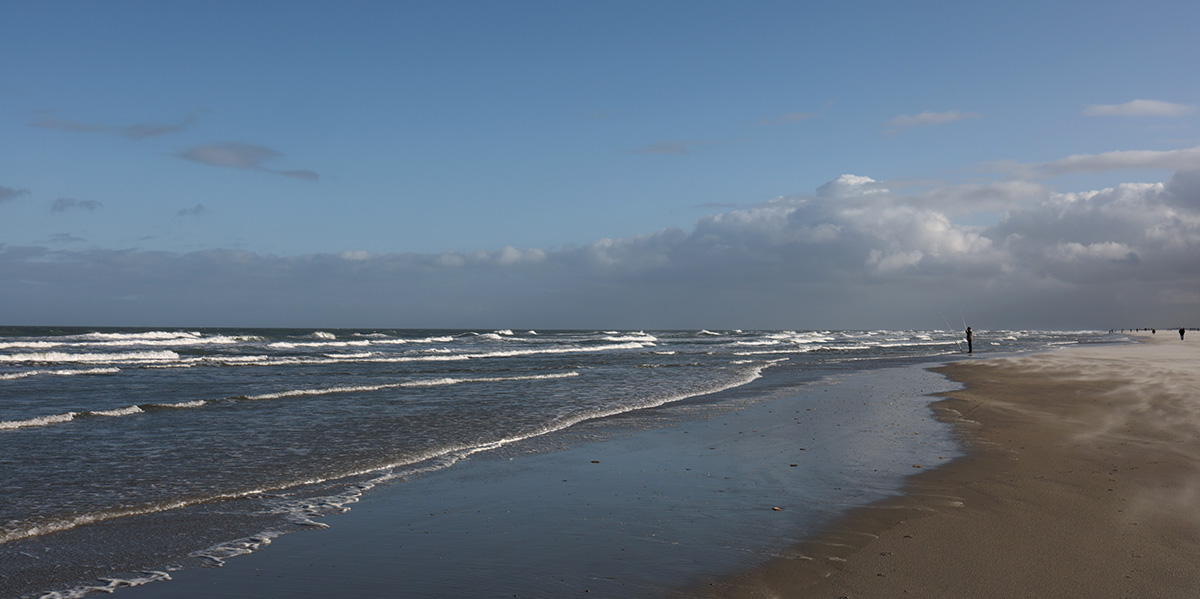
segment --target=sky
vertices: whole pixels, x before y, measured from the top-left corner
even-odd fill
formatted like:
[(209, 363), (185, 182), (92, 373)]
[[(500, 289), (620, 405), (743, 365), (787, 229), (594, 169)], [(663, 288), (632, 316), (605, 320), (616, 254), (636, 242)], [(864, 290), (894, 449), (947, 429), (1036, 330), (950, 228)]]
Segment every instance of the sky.
[(1200, 52), (1200, 2), (1083, 2), (319, 2), (9, 2), (0, 43), (0, 325), (271, 326), (397, 328), (856, 329), (1081, 329), (1200, 326), (1200, 79), (1193, 75)]

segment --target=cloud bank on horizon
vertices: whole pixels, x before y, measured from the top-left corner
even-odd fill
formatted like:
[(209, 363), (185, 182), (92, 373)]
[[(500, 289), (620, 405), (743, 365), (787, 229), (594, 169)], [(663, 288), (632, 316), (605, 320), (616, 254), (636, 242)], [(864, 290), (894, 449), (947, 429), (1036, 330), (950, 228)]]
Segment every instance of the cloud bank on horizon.
[(128, 250), (52, 250), (45, 248), (0, 246), (0, 277), (9, 282), (0, 293), (4, 306), (31, 306), (27, 313), (9, 312), (19, 322), (46, 322), (70, 313), (72, 323), (172, 323), (199, 325), (279, 325), (484, 327), (510, 323), (521, 327), (732, 328), (878, 328), (900, 322), (935, 328), (949, 316), (967, 315), (976, 325), (1070, 328), (1094, 326), (1173, 326), (1188, 322), (1200, 300), (1200, 170), (1180, 171), (1164, 183), (1129, 183), (1090, 192), (1061, 193), (1033, 180), (939, 186), (903, 193), (865, 176), (842, 175), (809, 195), (784, 197), (700, 219), (691, 230), (672, 228), (628, 238), (606, 239), (558, 250), (504, 248), (495, 251), (374, 254), (362, 251), (286, 256), (220, 249), (181, 253)]

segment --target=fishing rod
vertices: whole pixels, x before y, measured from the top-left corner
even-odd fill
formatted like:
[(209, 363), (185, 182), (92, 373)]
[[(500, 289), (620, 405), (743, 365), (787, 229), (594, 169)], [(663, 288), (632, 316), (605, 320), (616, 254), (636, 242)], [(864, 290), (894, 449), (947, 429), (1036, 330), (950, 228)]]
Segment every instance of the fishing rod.
[(973, 353), (972, 342), (972, 338), (970, 328), (966, 323), (965, 318), (960, 309), (960, 317), (962, 320), (964, 329), (966, 330), (967, 334), (968, 353)]
[[(962, 353), (961, 345), (957, 339), (957, 333), (952, 333), (954, 336), (954, 341), (957, 349), (959, 353)], [(948, 320), (944, 315), (944, 313), (941, 313), (944, 321), (947, 327), (947, 331), (952, 331), (952, 328), (949, 324)], [(960, 314), (961, 317), (961, 311)]]

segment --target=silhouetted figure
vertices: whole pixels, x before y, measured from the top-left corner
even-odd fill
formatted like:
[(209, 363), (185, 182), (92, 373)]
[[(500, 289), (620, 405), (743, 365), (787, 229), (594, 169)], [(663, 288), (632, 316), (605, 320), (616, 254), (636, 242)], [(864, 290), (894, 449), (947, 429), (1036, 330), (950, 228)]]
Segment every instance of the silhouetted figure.
[(1184, 340), (1185, 328), (1180, 327), (1179, 332), (1181, 340)]
[[(966, 339), (968, 346), (968, 353), (973, 353), (973, 333), (971, 327), (968, 326), (966, 330)], [(1181, 339), (1182, 337), (1182, 328), (1181, 330)]]

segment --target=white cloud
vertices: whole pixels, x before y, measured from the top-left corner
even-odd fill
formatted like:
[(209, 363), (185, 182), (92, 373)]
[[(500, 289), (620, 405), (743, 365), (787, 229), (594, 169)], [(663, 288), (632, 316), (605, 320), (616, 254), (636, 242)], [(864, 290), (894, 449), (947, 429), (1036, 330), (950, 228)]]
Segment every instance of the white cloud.
[(980, 118), (979, 113), (951, 110), (944, 112), (936, 112), (926, 111), (916, 115), (900, 115), (888, 122), (886, 132), (891, 134), (898, 133), (904, 130), (913, 128), (940, 125), (967, 119)]
[[(386, 254), (358, 252), (281, 257), (226, 250), (182, 254), (0, 247), (0, 279), (23, 283), (0, 288), (0, 304), (25, 307), (11, 318), (32, 322), (67, 313), (91, 324), (135, 319), (168, 322), (187, 314), (190, 322), (259, 326), (327, 322), (347, 326), (484, 326), (502, 321), (538, 327), (837, 327), (848, 328), (937, 326), (940, 310), (965, 311), (983, 327), (1105, 328), (1184, 320), (1195, 308), (1179, 300), (1200, 295), (1200, 169), (1180, 171), (1168, 182), (1130, 184), (1079, 193), (1058, 193), (1032, 182), (946, 185), (904, 194), (862, 175), (843, 175), (813, 195), (783, 197), (700, 219), (690, 230), (672, 229), (555, 250), (504, 248), (495, 251), (431, 254)], [(975, 210), (996, 214), (990, 225), (968, 225)], [(137, 306), (115, 298), (144, 297)]]
[(1091, 173), (1131, 169), (1192, 170), (1200, 169), (1200, 146), (1186, 149), (1159, 151), (1146, 150), (1116, 151), (1098, 154), (1087, 154), (1073, 155), (1063, 159), (1038, 165), (1037, 170), (1050, 175), (1059, 175), (1077, 173)]
[(206, 165), (265, 172), (306, 180), (315, 181), (319, 179), (319, 174), (310, 170), (281, 170), (269, 168), (263, 165), (283, 155), (278, 151), (261, 146), (232, 142), (203, 145), (190, 148), (178, 154), (181, 158)]
[(1123, 104), (1111, 105), (1090, 105), (1082, 113), (1087, 116), (1149, 116), (1176, 117), (1188, 114), (1195, 110), (1194, 106), (1154, 100), (1137, 99)]

